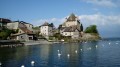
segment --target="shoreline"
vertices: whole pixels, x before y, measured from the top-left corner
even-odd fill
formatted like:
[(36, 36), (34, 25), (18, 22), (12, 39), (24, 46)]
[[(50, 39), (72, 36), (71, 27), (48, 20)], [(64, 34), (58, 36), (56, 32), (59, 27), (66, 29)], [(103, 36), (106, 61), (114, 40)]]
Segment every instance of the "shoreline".
[(25, 46), (29, 45), (33, 45), (44, 44), (52, 44), (54, 43), (44, 40), (40, 40), (36, 41), (31, 41), (21, 42), (24, 43)]
[[(97, 38), (92, 38), (94, 39), (90, 38), (91, 39), (84, 38), (86, 39), (83, 38), (81, 39), (75, 40), (63, 41), (53, 41), (43, 40), (39, 40), (35, 41), (33, 40), (24, 42), (20, 42), (19, 40), (19, 43), (25, 46), (32, 45), (36, 45), (45, 44), (49, 44), (62, 43), (76, 43), (90, 41), (96, 41), (101, 39)], [(13, 43), (8, 43), (11, 44), (14, 46), (15, 46), (17, 45), (13, 45)], [(8, 42), (12, 40), (7, 40)], [(8, 45), (6, 46), (10, 46), (12, 45)], [(14, 39), (13, 42), (15, 42)], [(18, 43), (17, 47), (19, 45)], [(5, 43), (7, 43), (6, 41)]]
[(23, 46), (25, 44), (21, 42), (20, 41), (10, 40), (9, 40), (0, 40), (0, 47), (14, 47)]

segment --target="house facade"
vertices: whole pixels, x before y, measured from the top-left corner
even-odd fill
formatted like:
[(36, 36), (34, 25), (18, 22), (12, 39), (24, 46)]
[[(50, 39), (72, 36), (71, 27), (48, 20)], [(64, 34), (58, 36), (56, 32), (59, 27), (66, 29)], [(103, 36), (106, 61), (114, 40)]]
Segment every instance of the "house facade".
[(29, 23), (23, 22), (26, 26), (28, 30), (29, 29), (31, 31), (33, 31), (33, 25)]
[(25, 28), (30, 29), (28, 30), (33, 31), (33, 25), (22, 21), (14, 21), (11, 23), (7, 23), (7, 28), (12, 29)]
[(44, 24), (40, 26), (40, 31), (41, 33), (40, 34), (46, 38), (50, 37), (48, 36), (53, 36), (53, 27), (47, 22), (44, 23)]
[(26, 41), (33, 40), (34, 36), (34, 34), (32, 32), (25, 28), (19, 28), (19, 29), (18, 33), (10, 35), (12, 36), (10, 37), (14, 40)]
[(15, 34), (13, 34), (11, 35), (11, 39), (15, 40), (26, 41), (33, 40), (34, 38), (34, 34), (32, 28), (33, 25), (32, 25), (28, 23), (26, 23), (22, 21), (15, 21), (11, 23), (9, 23), (7, 24), (7, 28), (15, 30), (19, 29), (17, 30), (19, 31)]
[(69, 26), (71, 27), (67, 27), (64, 29), (63, 30), (61, 33), (63, 36), (68, 36), (74, 39), (78, 39), (80, 35), (80, 31), (78, 30), (76, 26)]
[(0, 29), (1, 31), (3, 27), (7, 27), (7, 23), (11, 23), (11, 20), (3, 18), (0, 18)]
[(83, 31), (81, 27), (82, 23), (81, 25), (79, 18), (78, 20), (78, 16), (77, 18), (73, 13), (67, 18), (66, 17), (66, 21), (62, 24), (62, 27), (60, 29), (60, 34), (62, 34), (64, 36), (69, 36), (74, 39), (76, 39), (80, 37), (81, 36), (80, 32)]

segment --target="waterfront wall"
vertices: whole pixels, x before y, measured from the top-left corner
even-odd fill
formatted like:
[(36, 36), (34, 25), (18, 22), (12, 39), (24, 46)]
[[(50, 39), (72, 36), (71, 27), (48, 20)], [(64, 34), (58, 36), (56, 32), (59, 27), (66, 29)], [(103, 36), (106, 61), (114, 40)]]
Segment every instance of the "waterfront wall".
[(20, 42), (21, 41), (11, 40), (0, 40), (0, 47), (14, 47), (23, 46), (25, 44)]

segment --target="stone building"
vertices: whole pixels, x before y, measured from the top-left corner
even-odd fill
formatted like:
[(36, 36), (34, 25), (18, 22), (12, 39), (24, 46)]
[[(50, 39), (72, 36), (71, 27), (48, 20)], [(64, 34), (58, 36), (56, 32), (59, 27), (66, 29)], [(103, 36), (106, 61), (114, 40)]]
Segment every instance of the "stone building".
[(40, 34), (46, 38), (50, 37), (48, 36), (53, 36), (53, 26), (52, 26), (47, 22), (46, 22), (40, 26)]
[(66, 21), (63, 23), (61, 28), (60, 29), (60, 34), (62, 34), (64, 36), (71, 36), (71, 38), (75, 39), (80, 37), (81, 36), (80, 32), (81, 33), (82, 30), (83, 32), (83, 27), (81, 22), (80, 21), (78, 17), (77, 17), (72, 13), (67, 19), (66, 17)]

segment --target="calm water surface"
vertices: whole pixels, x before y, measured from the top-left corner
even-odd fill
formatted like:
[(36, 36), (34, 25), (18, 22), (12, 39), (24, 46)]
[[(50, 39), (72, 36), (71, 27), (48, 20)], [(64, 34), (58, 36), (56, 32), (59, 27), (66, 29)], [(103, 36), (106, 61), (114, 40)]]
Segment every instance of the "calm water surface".
[[(21, 65), (24, 65), (26, 67), (120, 67), (120, 39), (110, 39), (106, 40), (106, 39), (104, 40), (88, 42), (78, 43), (62, 44), (42, 45), (43, 44), (39, 45), (26, 46), (14, 48), (0, 48), (0, 62), (3, 64), (0, 67), (21, 67)], [(35, 64), (33, 65), (31, 65), (31, 61), (35, 61)]]

